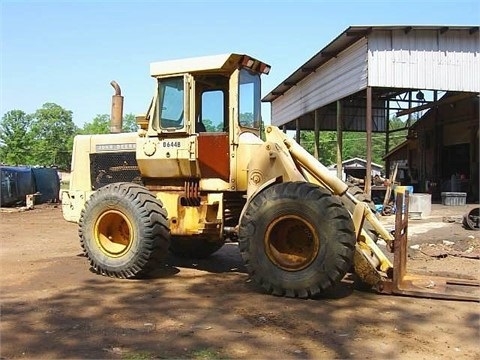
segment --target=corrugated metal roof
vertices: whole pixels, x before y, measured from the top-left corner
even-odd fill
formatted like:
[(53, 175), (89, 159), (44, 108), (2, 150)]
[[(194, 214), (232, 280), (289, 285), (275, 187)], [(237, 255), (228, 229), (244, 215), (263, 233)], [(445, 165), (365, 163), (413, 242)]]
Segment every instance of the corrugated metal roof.
[[(278, 98), (272, 105), (272, 125), (280, 126), (297, 117), (331, 103), (340, 98), (344, 98), (350, 95), (354, 94), (367, 86), (367, 39), (361, 39), (340, 53), (322, 66), (322, 68), (299, 81), (299, 83), (288, 92), (288, 95)], [(353, 112), (345, 108), (344, 114), (352, 115), (357, 113), (356, 108)], [(336, 112), (334, 112), (332, 120), (336, 125)], [(322, 119), (323, 124), (327, 119)]]
[(478, 33), (480, 27), (476, 25), (474, 26), (449, 26), (427, 25), (416, 26), (408, 25), (398, 25), (390, 26), (350, 26), (336, 38), (306, 62), (261, 100), (265, 102), (271, 102), (285, 93), (304, 79), (321, 66), (336, 56), (341, 52), (362, 38), (366, 37), (374, 31), (402, 31), (407, 34), (414, 30), (432, 30), (436, 31), (440, 34), (444, 34), (450, 30), (462, 30), (467, 31), (471, 34)]
[(402, 30), (374, 31), (368, 38), (368, 86), (375, 87), (422, 89), (469, 92), (480, 92), (480, 37), (478, 33), (473, 35), (468, 31), (451, 28), (442, 34), (437, 30), (413, 29), (407, 34)]

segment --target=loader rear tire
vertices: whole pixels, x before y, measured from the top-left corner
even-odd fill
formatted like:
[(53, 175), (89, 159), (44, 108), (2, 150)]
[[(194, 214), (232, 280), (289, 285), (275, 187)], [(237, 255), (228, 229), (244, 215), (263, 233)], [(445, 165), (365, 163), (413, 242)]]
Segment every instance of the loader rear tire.
[(97, 273), (108, 276), (120, 278), (132, 278), (141, 277), (157, 267), (160, 261), (167, 255), (170, 237), (167, 219), (167, 214), (162, 205), (149, 190), (139, 185), (131, 183), (113, 183), (101, 188), (94, 193), (87, 202), (80, 218), (79, 225), (79, 233), (81, 246), (93, 269)]
[(224, 241), (219, 241), (213, 242), (203, 238), (199, 238), (176, 236), (172, 236), (169, 251), (176, 256), (184, 258), (200, 259), (208, 257), (220, 249), (224, 245)]
[(328, 191), (313, 184), (304, 182), (287, 182), (273, 185), (259, 193), (250, 201), (240, 222), (239, 235), (239, 247), (247, 269), (252, 279), (269, 293), (280, 296), (307, 298), (316, 296), (337, 284), (351, 267), (355, 245), (354, 227), (350, 215), (338, 198), (331, 195)]

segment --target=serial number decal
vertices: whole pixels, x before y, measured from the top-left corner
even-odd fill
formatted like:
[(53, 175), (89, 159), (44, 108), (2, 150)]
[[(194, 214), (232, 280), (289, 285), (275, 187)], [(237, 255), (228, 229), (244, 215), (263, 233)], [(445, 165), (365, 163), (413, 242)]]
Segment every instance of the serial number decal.
[(98, 152), (119, 151), (132, 150), (136, 150), (136, 143), (122, 143), (120, 144), (97, 144), (96, 147), (96, 151)]
[(165, 148), (180, 148), (181, 146), (181, 142), (179, 141), (163, 141), (162, 143), (162, 147)]

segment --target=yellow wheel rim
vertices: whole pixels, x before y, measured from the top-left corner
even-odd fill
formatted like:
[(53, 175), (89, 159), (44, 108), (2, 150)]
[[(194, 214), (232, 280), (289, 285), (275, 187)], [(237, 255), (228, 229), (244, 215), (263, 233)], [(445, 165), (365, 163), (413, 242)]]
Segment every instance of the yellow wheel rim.
[(288, 215), (277, 218), (269, 224), (264, 241), (266, 253), (270, 260), (279, 267), (287, 271), (299, 271), (306, 268), (313, 262), (317, 255), (320, 244), (319, 238), (311, 224), (304, 219), (300, 217), (292, 215)]
[(133, 237), (133, 230), (131, 222), (128, 219), (122, 212), (115, 210), (110, 210), (101, 214), (95, 223), (94, 232), (96, 243), (103, 253), (111, 257), (121, 257), (131, 248)]

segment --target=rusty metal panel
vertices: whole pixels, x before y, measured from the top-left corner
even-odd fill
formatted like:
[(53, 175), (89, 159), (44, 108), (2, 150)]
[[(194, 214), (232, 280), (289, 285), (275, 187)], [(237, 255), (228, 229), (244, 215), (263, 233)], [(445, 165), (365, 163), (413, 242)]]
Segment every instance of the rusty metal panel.
[(449, 29), (444, 31), (440, 29), (414, 29), (408, 32), (401, 29), (377, 30), (368, 35), (368, 85), (375, 87), (407, 88), (473, 92), (480, 92), (480, 36), (478, 31), (473, 33), (467, 29)]
[(314, 110), (366, 88), (367, 82), (367, 38), (363, 38), (343, 51), (323, 65), (314, 72), (293, 87), (283, 95), (273, 101), (271, 107), (272, 125), (281, 126)]
[(229, 181), (230, 172), (229, 157), (229, 148), (228, 133), (200, 133), (198, 137), (198, 161), (202, 178), (219, 178), (226, 181)]

